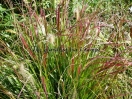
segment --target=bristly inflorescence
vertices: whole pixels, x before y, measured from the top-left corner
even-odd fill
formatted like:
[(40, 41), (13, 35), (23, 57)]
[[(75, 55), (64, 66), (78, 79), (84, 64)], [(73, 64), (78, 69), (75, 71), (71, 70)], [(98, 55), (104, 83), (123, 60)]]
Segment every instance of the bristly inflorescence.
[(129, 9), (130, 13), (132, 13), (132, 5)]

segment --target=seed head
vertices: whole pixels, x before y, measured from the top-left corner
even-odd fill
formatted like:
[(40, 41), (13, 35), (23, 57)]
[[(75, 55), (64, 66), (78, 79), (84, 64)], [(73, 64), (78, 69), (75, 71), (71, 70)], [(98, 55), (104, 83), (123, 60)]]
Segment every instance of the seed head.
[(129, 8), (130, 12), (131, 14), (132, 12), (132, 6)]
[(52, 34), (48, 34), (46, 38), (46, 41), (53, 45), (54, 45), (55, 40), (55, 36)]

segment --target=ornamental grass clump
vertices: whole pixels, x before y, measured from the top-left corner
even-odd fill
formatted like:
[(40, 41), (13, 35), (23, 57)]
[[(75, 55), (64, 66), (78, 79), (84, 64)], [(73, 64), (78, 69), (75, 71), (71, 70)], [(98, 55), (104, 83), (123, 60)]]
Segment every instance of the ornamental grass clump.
[(7, 97), (15, 99), (15, 98), (40, 99), (38, 98), (47, 99), (56, 99), (60, 98), (79, 99), (97, 99), (122, 98), (131, 99), (131, 77), (131, 68), (132, 64), (131, 57), (131, 31), (130, 22), (131, 18), (128, 11), (125, 10), (125, 4), (119, 1), (118, 2), (112, 1), (113, 2), (105, 1), (94, 2), (90, 1), (64, 0), (51, 2), (47, 0), (41, 2), (37, 1), (32, 3), (25, 1), (18, 6), (20, 13), (16, 14), (15, 9), (15, 5), (13, 6), (12, 0), (7, 0), (7, 4), (9, 5), (10, 9), (10, 14), (13, 21), (13, 26), (3, 30), (0, 39), (1, 44), (0, 45), (1, 49), (0, 54), (0, 73), (0, 83), (2, 88), (1, 92), (0, 97), (4, 98)]

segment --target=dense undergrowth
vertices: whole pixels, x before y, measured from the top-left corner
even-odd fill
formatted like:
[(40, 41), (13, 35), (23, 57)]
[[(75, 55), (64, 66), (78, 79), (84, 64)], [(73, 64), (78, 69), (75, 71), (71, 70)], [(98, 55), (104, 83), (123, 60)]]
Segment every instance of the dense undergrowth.
[(7, 0), (2, 4), (0, 6), (0, 75), (0, 98), (3, 99), (132, 99), (132, 48), (131, 44), (132, 30), (132, 15), (129, 11), (129, 7), (132, 5), (131, 0), (126, 1), (124, 0), (57, 0), (46, 0), (30, 2), (27, 3), (26, 1), (19, 3), (15, 1), (11, 0)]

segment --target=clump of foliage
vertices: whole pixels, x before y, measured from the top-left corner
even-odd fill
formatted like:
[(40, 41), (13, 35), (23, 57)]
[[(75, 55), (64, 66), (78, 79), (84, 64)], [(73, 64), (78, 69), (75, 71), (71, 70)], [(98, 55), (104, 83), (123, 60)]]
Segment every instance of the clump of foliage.
[[(110, 0), (106, 1), (99, 1), (95, 0), (91, 1), (87, 0), (59, 0), (51, 0), (53, 1), (46, 0), (29, 2), (25, 0), (18, 5), (22, 7), (16, 6), (13, 4), (12, 0), (7, 0), (6, 4), (8, 5), (7, 9), (0, 5), (0, 11), (2, 12), (0, 15), (0, 20), (2, 20), (2, 29), (0, 29), (0, 74), (0, 98), (7, 99), (21, 99), (25, 98), (38, 99), (56, 99), (60, 98), (79, 99), (105, 99), (109, 98), (130, 99), (131, 97), (132, 83), (132, 67), (131, 38), (132, 32), (130, 31), (131, 27), (131, 14), (129, 13), (127, 4), (117, 1)], [(17, 14), (16, 9), (20, 11)]]

